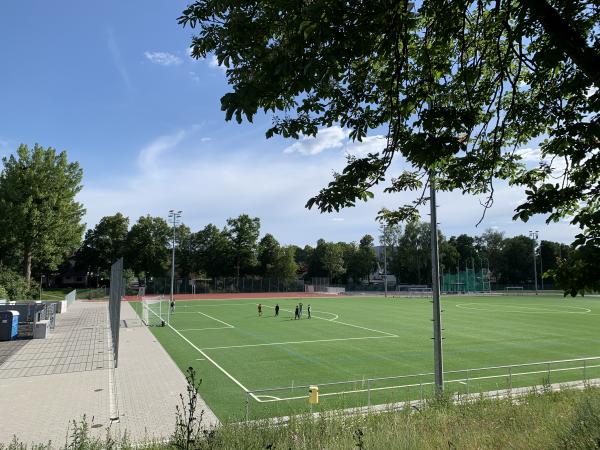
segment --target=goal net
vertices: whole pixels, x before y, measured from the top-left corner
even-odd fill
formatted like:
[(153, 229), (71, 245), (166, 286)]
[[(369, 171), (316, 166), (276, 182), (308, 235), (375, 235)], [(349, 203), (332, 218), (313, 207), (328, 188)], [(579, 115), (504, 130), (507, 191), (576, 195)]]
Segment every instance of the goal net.
[(524, 295), (524, 291), (523, 286), (509, 286), (505, 287), (505, 295)]
[(163, 309), (166, 313), (166, 305), (162, 297), (152, 297), (150, 298), (146, 297), (142, 299), (142, 319), (144, 323), (148, 326), (161, 326), (163, 321)]
[(433, 293), (432, 288), (424, 287), (410, 287), (407, 291), (407, 295), (410, 297), (432, 297)]

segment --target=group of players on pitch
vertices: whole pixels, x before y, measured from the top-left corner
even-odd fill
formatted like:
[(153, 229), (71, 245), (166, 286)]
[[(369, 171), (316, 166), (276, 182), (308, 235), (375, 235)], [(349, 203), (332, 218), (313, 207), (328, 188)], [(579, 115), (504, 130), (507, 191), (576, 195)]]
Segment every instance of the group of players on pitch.
[[(301, 302), (296, 305), (295, 309), (295, 313), (294, 320), (298, 320), (301, 319), (303, 310), (303, 302), (302, 304)], [(260, 302), (258, 305), (258, 313), (259, 317), (262, 316), (263, 310), (263, 306)], [(311, 320), (311, 306), (309, 303), (307, 306), (307, 318)], [(279, 315), (280, 308), (278, 304), (276, 304), (274, 308), (275, 312), (275, 316), (278, 317)]]

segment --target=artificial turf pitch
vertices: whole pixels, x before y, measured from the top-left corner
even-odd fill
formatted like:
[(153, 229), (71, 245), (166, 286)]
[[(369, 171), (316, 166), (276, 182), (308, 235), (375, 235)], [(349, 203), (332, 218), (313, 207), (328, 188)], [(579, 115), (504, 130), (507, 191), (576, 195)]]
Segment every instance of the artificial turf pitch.
[[(202, 381), (200, 392), (207, 403), (222, 420), (242, 420), (248, 411), (249, 418), (273, 417), (308, 411), (307, 388), (297, 386), (320, 385), (320, 404), (315, 408), (323, 410), (418, 399), (431, 394), (433, 376), (426, 374), (433, 372), (432, 311), (430, 299), (337, 296), (324, 298), (249, 299), (178, 301), (168, 327), (151, 327), (152, 332), (182, 370), (193, 367)], [(475, 368), (600, 356), (600, 298), (563, 298), (559, 296), (453, 296), (442, 298), (443, 346), (445, 380), (459, 380), (446, 384), (446, 391), (464, 393), (600, 377), (600, 360), (481, 370)], [(303, 318), (295, 321), (293, 310), (298, 302), (304, 303)], [(407, 377), (373, 381), (367, 379), (396, 376)], [(273, 391), (246, 393), (265, 388), (283, 388)], [(281, 306), (279, 317), (273, 316), (276, 302)], [(263, 315), (258, 317), (257, 303), (263, 304)], [(307, 304), (312, 306), (312, 319), (307, 318)], [(326, 386), (322, 384), (343, 381), (348, 383)], [(166, 301), (161, 309), (166, 320)], [(465, 368), (469, 372), (451, 373)]]

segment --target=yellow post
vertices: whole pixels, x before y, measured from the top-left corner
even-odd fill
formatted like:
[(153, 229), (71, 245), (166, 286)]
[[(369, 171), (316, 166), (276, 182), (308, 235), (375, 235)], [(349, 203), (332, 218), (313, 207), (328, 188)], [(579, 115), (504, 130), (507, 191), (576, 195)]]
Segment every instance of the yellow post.
[(319, 402), (319, 390), (318, 386), (310, 386), (309, 389), (309, 402), (311, 405), (320, 403)]

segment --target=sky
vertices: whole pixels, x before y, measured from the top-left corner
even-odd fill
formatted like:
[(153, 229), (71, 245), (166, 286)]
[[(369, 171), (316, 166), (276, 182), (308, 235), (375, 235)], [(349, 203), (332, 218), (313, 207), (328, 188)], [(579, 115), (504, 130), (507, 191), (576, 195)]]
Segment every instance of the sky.
[[(305, 209), (304, 204), (332, 179), (332, 173), (344, 167), (346, 153), (359, 155), (382, 148), (383, 138), (374, 133), (361, 143), (348, 142), (347, 132), (339, 127), (321, 130), (317, 138), (285, 139), (277, 137), (267, 140), (264, 135), (273, 118), (259, 115), (252, 124), (226, 121), (220, 109), (220, 99), (229, 89), (224, 71), (211, 56), (202, 60), (190, 59), (188, 52), (193, 30), (177, 25), (177, 18), (188, 2), (176, 0), (106, 0), (101, 2), (29, 0), (3, 0), (0, 6), (0, 157), (13, 153), (20, 143), (41, 145), (67, 151), (69, 159), (78, 161), (84, 170), (83, 188), (77, 199), (87, 208), (85, 223), (92, 228), (101, 217), (119, 212), (129, 216), (132, 223), (145, 214), (166, 218), (170, 209), (183, 210), (182, 219), (194, 232), (211, 223), (223, 228), (228, 218), (244, 213), (261, 218), (261, 233), (272, 233), (282, 244), (314, 245), (320, 237), (330, 241), (358, 241), (365, 233), (379, 237), (379, 225), (374, 218), (382, 207), (392, 209), (414, 199), (413, 194), (386, 195), (378, 188), (374, 199), (333, 215)], [(438, 223), (445, 236), (462, 234), (478, 235), (490, 227), (512, 236), (540, 230), (540, 238), (570, 243), (578, 230), (564, 221), (547, 225), (541, 215), (525, 223), (512, 221), (514, 209), (525, 196), (522, 189), (497, 183), (494, 205), (480, 225), (475, 227), (483, 212), (479, 198), (455, 193), (439, 193)], [(520, 149), (527, 160), (534, 161), (540, 155), (536, 148)], [(393, 168), (400, 171), (404, 166), (400, 160)], [(424, 209), (423, 220), (429, 220)]]

